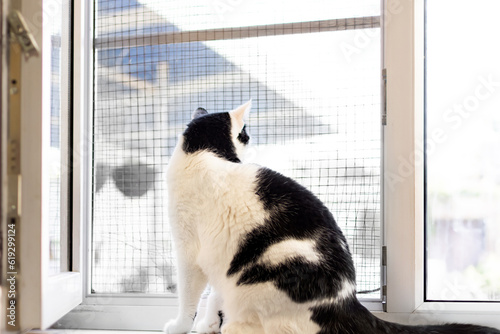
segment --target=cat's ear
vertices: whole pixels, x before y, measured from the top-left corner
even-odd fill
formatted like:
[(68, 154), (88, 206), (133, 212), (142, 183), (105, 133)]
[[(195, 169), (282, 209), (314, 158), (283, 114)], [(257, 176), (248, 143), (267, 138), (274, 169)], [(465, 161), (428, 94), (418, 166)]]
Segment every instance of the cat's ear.
[(232, 118), (235, 120), (238, 127), (240, 131), (242, 130), (245, 124), (245, 122), (247, 118), (251, 108), (252, 100), (250, 99), (249, 101), (233, 110), (229, 112)]
[(192, 115), (192, 119), (195, 119), (204, 115), (208, 114), (208, 111), (207, 113), (206, 109), (200, 107), (198, 108), (194, 111)]

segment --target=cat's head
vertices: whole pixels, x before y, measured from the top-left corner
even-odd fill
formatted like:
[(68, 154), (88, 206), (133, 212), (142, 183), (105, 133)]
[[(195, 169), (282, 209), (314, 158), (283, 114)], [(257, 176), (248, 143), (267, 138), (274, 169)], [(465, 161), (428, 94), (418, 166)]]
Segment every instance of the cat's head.
[(186, 129), (183, 134), (183, 143), (182, 147), (185, 153), (189, 154), (204, 150), (211, 152), (222, 158), (232, 162), (240, 162), (245, 147), (248, 145), (249, 137), (245, 129), (245, 120), (251, 108), (251, 100), (230, 112), (214, 113), (208, 113), (204, 108), (199, 108), (194, 112), (192, 121), (188, 124)]

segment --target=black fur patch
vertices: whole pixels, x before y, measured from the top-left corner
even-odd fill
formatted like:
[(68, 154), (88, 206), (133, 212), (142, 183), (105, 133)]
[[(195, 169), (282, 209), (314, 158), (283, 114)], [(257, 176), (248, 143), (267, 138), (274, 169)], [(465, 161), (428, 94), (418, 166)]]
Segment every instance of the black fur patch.
[(333, 304), (314, 307), (310, 309), (312, 312), (311, 320), (318, 324), (322, 328), (318, 334), (352, 334), (357, 333), (361, 334), (390, 333), (404, 333), (390, 331), (388, 327), (385, 327), (383, 322), (374, 316), (354, 298), (339, 304)]
[(250, 138), (246, 131), (246, 125), (245, 125), (240, 133), (237, 138), (242, 144), (247, 145), (249, 141)]
[(255, 264), (243, 270), (237, 284), (254, 284), (267, 282), (271, 281), (279, 289), (287, 293), (290, 298), (297, 303), (301, 303), (321, 298), (325, 296), (335, 296), (341, 288), (340, 283), (342, 279), (340, 271), (332, 274), (335, 276), (330, 276), (331, 272), (325, 271), (323, 267), (319, 265), (311, 263), (299, 257), (288, 260), (275, 266), (269, 266), (261, 264)]
[(215, 113), (200, 116), (194, 119), (189, 123), (187, 128), (184, 132), (184, 137), (183, 150), (187, 153), (194, 153), (201, 150), (207, 150), (214, 153), (220, 157), (229, 161), (239, 163), (240, 161), (236, 154), (235, 148), (232, 141), (231, 134), (231, 118), (228, 112), (223, 113)]
[[(343, 249), (342, 244), (347, 245), (345, 238), (328, 209), (308, 190), (293, 180), (269, 169), (261, 168), (257, 177), (257, 186), (256, 193), (262, 201), (266, 210), (270, 212), (270, 218), (264, 225), (253, 230), (241, 241), (239, 250), (234, 257), (227, 273), (230, 276), (242, 271), (238, 284), (253, 284), (271, 281), (276, 287), (285, 292), (296, 302), (303, 302), (325, 297), (336, 297), (344, 279), (355, 282), (355, 269), (348, 249)], [(307, 239), (312, 239), (316, 241), (316, 251), (321, 255), (321, 265), (312, 264), (299, 257), (287, 261), (277, 266), (260, 265), (256, 263), (262, 254), (272, 245), (279, 242), (291, 238), (300, 240)]]

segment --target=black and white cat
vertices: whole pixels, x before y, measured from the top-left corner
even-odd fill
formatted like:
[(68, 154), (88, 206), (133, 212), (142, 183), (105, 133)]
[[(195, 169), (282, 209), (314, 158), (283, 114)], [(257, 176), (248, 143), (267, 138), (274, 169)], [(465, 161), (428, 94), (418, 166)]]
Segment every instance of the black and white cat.
[(198, 299), (208, 282), (213, 290), (209, 298), (206, 318), (198, 322), (196, 330), (200, 333), (215, 333), (219, 331), (218, 311), (221, 301), (225, 317), (222, 334), (338, 334), (345, 333), (360, 334), (383, 333), (484, 333), (500, 333), (494, 329), (470, 325), (455, 325), (411, 327), (382, 321), (374, 316), (358, 302), (356, 295), (355, 270), (346, 239), (328, 209), (309, 191), (291, 179), (264, 167), (241, 163), (240, 158), (249, 141), (244, 120), (251, 106), (249, 102), (230, 112), (209, 114), (201, 108), (196, 111), (178, 143), (169, 163), (168, 177), (170, 221), (176, 247), (180, 308), (178, 317), (165, 325), (164, 331), (169, 334), (190, 332), (197, 309)]

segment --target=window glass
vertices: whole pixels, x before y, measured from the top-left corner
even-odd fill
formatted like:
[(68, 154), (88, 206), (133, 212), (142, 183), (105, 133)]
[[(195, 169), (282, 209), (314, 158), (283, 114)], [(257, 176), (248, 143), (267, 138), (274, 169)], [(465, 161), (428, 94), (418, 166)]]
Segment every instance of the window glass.
[(426, 97), (427, 101), (426, 126), (427, 221), (426, 226), (426, 298), (430, 300), (467, 300), (500, 301), (500, 73), (500, 44), (496, 42), (500, 24), (495, 15), (500, 11), (500, 2), (492, 0), (479, 0), (474, 2), (462, 0), (427, 1), (427, 19), (426, 34), (427, 42)]
[(68, 270), (68, 248), (68, 219), (70, 204), (69, 187), (69, 152), (68, 147), (69, 143), (70, 87), (70, 1), (61, 1), (48, 9), (53, 15), (47, 26), (50, 52), (47, 53), (51, 63), (43, 70), (50, 71), (50, 95), (49, 108), (44, 109), (50, 121), (46, 123), (49, 127), (43, 130), (48, 134), (44, 149), (47, 153), (46, 165), (44, 171), (44, 181), (48, 190), (48, 200), (44, 208), (47, 212), (44, 217), (48, 219), (50, 256), (49, 265), (49, 273), (54, 274)]

